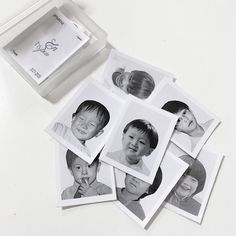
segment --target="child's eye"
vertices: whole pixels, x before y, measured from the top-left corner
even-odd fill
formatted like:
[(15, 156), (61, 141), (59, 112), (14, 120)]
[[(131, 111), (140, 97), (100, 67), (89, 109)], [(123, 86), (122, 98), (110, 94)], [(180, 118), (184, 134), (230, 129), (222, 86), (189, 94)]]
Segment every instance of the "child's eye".
[(133, 139), (133, 136), (131, 135), (128, 136), (130, 137), (128, 138)]
[(145, 145), (145, 142), (143, 141), (138, 141), (143, 145)]
[(84, 117), (82, 116), (77, 117), (79, 118), (79, 120), (83, 121), (84, 119)]
[(184, 110), (183, 113), (183, 115), (186, 115), (187, 111), (188, 110)]
[(96, 124), (94, 123), (89, 123), (89, 126), (94, 127), (96, 127)]
[(191, 181), (194, 183), (198, 181), (194, 178), (191, 179)]
[(79, 166), (75, 167), (79, 170), (82, 168)]
[(179, 117), (176, 123), (178, 124), (179, 123), (181, 119)]
[(92, 165), (88, 165), (88, 168), (92, 167), (90, 166)]

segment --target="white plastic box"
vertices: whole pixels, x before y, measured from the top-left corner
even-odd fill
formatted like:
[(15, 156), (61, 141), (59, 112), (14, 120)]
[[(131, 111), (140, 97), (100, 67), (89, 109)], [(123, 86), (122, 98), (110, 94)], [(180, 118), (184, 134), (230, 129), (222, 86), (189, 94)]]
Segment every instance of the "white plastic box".
[[(106, 46), (107, 34), (92, 20), (71, 0), (42, 0), (33, 4), (25, 10), (13, 18), (7, 23), (1, 26), (0, 31), (0, 50), (2, 55), (23, 78), (43, 97), (47, 96), (51, 91), (63, 81), (72, 73), (90, 60), (100, 51)], [(71, 55), (62, 63), (48, 76), (40, 83), (37, 83), (35, 79), (22, 66), (9, 52), (9, 47), (25, 37), (43, 21), (49, 14), (58, 9), (64, 16), (77, 25), (86, 33), (89, 38), (85, 44)]]

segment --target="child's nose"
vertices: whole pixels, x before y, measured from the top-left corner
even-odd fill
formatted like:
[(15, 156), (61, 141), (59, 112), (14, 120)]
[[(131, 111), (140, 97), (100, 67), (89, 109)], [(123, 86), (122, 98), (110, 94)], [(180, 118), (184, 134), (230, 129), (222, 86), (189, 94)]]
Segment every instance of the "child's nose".
[(85, 122), (84, 121), (81, 125), (82, 128), (87, 129), (88, 127), (87, 123)]
[(135, 139), (133, 139), (131, 143), (133, 146), (137, 146), (138, 141)]
[(189, 121), (188, 120), (188, 117), (184, 116), (180, 118), (182, 119), (181, 120), (185, 122)]
[(82, 173), (83, 175), (87, 175), (88, 171), (86, 166), (85, 165), (82, 169)]

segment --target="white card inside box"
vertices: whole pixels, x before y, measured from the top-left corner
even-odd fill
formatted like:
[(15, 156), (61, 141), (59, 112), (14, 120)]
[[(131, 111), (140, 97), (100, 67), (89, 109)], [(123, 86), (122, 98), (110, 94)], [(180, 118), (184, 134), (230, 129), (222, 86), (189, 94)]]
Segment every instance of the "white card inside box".
[[(0, 53), (4, 58), (41, 96), (46, 97), (51, 91), (68, 78), (75, 71), (79, 71), (83, 66), (88, 64), (107, 44), (107, 34), (91, 19), (85, 13), (77, 4), (70, 0), (42, 0), (29, 6), (23, 11), (16, 15), (5, 24), (0, 26)], [(78, 81), (84, 78), (82, 76)]]
[(31, 77), (39, 84), (41, 83), (54, 71), (74, 53), (86, 43), (90, 38), (83, 32), (57, 9), (54, 9), (44, 16), (44, 19), (29, 28), (11, 43), (7, 45), (6, 49)]

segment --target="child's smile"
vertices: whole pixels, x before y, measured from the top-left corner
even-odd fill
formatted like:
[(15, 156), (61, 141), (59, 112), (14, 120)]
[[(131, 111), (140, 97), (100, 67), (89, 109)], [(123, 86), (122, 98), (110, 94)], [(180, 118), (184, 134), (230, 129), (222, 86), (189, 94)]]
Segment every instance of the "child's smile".
[(146, 134), (140, 131), (136, 128), (130, 127), (123, 135), (122, 142), (124, 153), (128, 162), (131, 164), (136, 164), (143, 156), (148, 154), (150, 150), (150, 142)]
[(72, 132), (77, 139), (81, 141), (85, 141), (88, 140), (97, 135), (97, 134), (100, 130), (101, 126), (100, 125), (100, 121), (98, 116), (97, 115), (97, 110), (91, 111), (82, 110), (73, 118), (71, 128)]
[(193, 177), (189, 175), (187, 175), (181, 178), (180, 182), (176, 188), (175, 192), (179, 197), (183, 198), (190, 197), (196, 191), (198, 184), (198, 180), (197, 180)]

